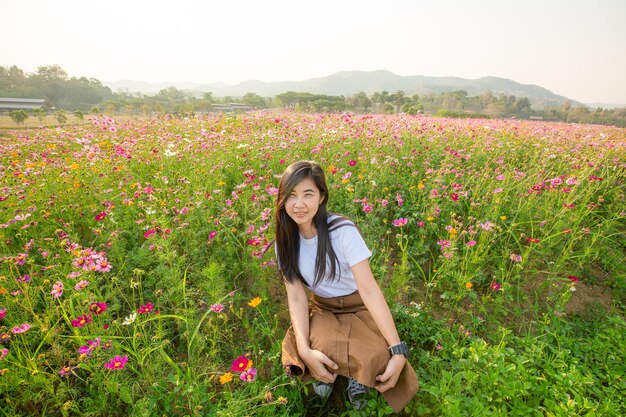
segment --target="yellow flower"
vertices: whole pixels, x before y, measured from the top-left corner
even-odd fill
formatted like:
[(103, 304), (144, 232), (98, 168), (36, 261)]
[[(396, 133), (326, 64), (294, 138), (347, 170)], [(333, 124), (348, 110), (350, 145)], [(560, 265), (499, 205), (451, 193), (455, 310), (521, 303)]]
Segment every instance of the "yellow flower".
[(228, 372), (228, 373), (223, 374), (219, 379), (220, 384), (224, 385), (225, 384), (232, 381), (233, 377), (232, 373)]
[(503, 215), (504, 216), (500, 216), (500, 219), (504, 221), (505, 219), (506, 221), (507, 217)]
[(433, 221), (434, 219), (434, 217), (430, 216), (428, 216), (427, 219), (427, 221)]
[(467, 289), (471, 289), (473, 286), (474, 285), (470, 282), (466, 282), (465, 286)]
[(424, 184), (420, 182), (417, 187), (419, 190), (423, 190), (425, 186), (424, 185)]
[(281, 404), (287, 404), (288, 401), (287, 398), (280, 396), (282, 397), (279, 397), (277, 401)]
[(262, 299), (259, 297), (255, 297), (257, 298), (252, 299), (248, 304), (250, 307), (255, 308), (262, 302)]

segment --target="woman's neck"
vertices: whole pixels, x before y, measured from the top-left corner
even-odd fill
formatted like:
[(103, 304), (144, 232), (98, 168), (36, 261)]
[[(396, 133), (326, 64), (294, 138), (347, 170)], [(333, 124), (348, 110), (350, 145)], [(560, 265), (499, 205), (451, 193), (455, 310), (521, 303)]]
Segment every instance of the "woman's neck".
[(312, 225), (311, 225), (307, 227), (303, 227), (299, 228), (299, 231), (300, 235), (306, 239), (310, 239), (316, 236), (317, 236), (317, 232), (316, 228)]

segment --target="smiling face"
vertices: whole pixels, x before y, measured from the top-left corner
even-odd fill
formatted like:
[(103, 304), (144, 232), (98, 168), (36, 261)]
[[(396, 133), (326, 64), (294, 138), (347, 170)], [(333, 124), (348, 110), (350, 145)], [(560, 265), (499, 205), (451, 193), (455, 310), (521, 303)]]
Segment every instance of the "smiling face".
[(294, 186), (291, 192), (285, 202), (285, 210), (287, 214), (297, 225), (301, 234), (308, 238), (315, 236), (315, 229), (313, 220), (324, 198), (321, 194), (314, 181), (308, 176)]

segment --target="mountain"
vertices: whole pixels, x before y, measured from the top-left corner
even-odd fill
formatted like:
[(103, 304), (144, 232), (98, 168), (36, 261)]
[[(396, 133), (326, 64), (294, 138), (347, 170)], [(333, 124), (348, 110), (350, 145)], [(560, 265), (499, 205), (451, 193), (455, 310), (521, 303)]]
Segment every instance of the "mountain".
[(456, 90), (465, 90), (471, 97), (488, 91), (497, 96), (501, 94), (528, 97), (534, 107), (557, 106), (568, 100), (576, 105), (580, 104), (565, 97), (557, 95), (542, 87), (535, 85), (523, 84), (503, 78), (488, 76), (476, 79), (468, 79), (457, 77), (432, 77), (419, 75), (411, 76), (401, 76), (385, 70), (376, 71), (343, 71), (328, 76), (299, 81), (267, 82), (251, 80), (234, 85), (229, 85), (222, 83), (203, 84), (197, 83), (145, 83), (133, 81), (122, 81), (115, 83), (103, 83), (116, 91), (116, 88), (126, 88), (131, 91), (138, 91), (146, 93), (154, 93), (173, 84), (177, 88), (193, 92), (199, 96), (204, 92), (211, 91), (214, 97), (223, 97), (227, 96), (240, 97), (248, 93), (255, 93), (263, 97), (271, 97), (289, 91), (331, 95), (351, 95), (363, 92), (369, 95), (384, 91), (391, 93), (401, 90), (410, 95), (438, 94)]

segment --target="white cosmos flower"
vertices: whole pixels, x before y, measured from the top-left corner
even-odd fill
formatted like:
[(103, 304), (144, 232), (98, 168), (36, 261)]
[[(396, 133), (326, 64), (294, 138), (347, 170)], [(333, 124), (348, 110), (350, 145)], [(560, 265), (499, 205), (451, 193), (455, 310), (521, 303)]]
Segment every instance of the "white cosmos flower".
[(135, 322), (137, 314), (136, 311), (125, 318), (122, 324), (125, 325), (129, 325)]

